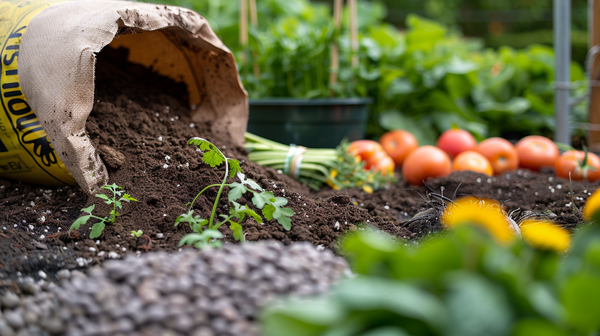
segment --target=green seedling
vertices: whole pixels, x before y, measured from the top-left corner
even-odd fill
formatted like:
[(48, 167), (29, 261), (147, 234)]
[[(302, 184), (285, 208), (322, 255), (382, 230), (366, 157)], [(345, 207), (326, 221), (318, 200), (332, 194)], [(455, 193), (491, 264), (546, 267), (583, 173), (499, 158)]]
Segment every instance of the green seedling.
[(106, 185), (101, 188), (112, 192), (112, 198), (104, 194), (96, 194), (95, 196), (103, 200), (106, 204), (113, 205), (113, 207), (108, 216), (102, 217), (91, 214), (95, 207), (95, 204), (80, 210), (88, 214), (78, 218), (70, 227), (69, 234), (71, 230), (78, 230), (80, 226), (86, 224), (91, 217), (100, 221), (93, 225), (89, 237), (90, 239), (94, 239), (100, 236), (105, 228), (106, 224), (113, 224), (120, 214), (116, 209), (122, 209), (122, 201), (129, 202), (138, 200), (125, 193), (125, 189), (113, 183), (112, 185)]
[(131, 235), (138, 238), (142, 236), (143, 235), (143, 231), (141, 230), (134, 231), (136, 230), (132, 231), (131, 230)]
[[(228, 223), (235, 239), (241, 242), (245, 241), (241, 223), (247, 216), (251, 217), (259, 223), (263, 223), (263, 218), (254, 210), (237, 202), (245, 193), (249, 192), (253, 194), (252, 202), (258, 209), (262, 210), (262, 215), (268, 220), (276, 219), (279, 224), (286, 230), (291, 230), (291, 217), (295, 214), (291, 208), (284, 207), (289, 201), (282, 197), (276, 197), (272, 192), (264, 190), (257, 183), (250, 179), (246, 179), (242, 171), (238, 160), (228, 158), (213, 144), (203, 138), (192, 138), (187, 143), (197, 147), (204, 152), (202, 160), (213, 168), (225, 163), (225, 172), (222, 183), (209, 185), (202, 189), (190, 203), (188, 212), (178, 216), (175, 222), (175, 226), (183, 222), (188, 223), (193, 233), (187, 235), (180, 240), (179, 245), (193, 245), (198, 248), (210, 245), (218, 247), (217, 240), (224, 238), (218, 230), (221, 225)], [(210, 218), (206, 219), (194, 214), (193, 205), (203, 192), (212, 187), (219, 187), (213, 206)], [(222, 220), (216, 220), (216, 212), (218, 203), (225, 185), (230, 188), (228, 195), (229, 207), (229, 214), (218, 215)], [(226, 179), (237, 176), (240, 181), (226, 185)]]

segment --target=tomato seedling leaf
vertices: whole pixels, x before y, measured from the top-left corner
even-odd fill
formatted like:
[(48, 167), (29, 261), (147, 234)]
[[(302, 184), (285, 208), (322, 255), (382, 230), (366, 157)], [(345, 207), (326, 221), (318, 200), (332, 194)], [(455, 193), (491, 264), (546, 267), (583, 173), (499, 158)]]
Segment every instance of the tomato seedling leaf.
[(242, 172), (241, 168), (240, 163), (238, 160), (234, 159), (227, 159), (230, 171), (229, 173), (229, 177), (232, 178), (237, 174)]
[(83, 225), (88, 221), (91, 216), (92, 215), (86, 215), (78, 218), (71, 226), (69, 230), (69, 232), (73, 230), (77, 230), (79, 229), (81, 225)]
[(102, 233), (105, 227), (105, 225), (104, 221), (100, 221), (102, 222), (95, 223), (92, 227), (92, 229), (89, 236), (90, 239), (94, 239), (100, 236)]
[(213, 168), (220, 165), (224, 162), (224, 158), (220, 152), (211, 150), (210, 151), (206, 151), (203, 156), (203, 162), (204, 162), (209, 165)]

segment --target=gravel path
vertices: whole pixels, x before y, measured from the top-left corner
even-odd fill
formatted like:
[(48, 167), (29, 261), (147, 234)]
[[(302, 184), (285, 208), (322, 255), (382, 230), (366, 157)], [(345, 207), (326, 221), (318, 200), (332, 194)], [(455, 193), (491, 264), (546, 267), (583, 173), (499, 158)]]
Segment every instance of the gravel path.
[(223, 249), (198, 251), (190, 249), (171, 254), (157, 252), (106, 262), (104, 266), (90, 269), (88, 273), (63, 271), (58, 274), (65, 280), (45, 290), (31, 282), (23, 284), (33, 295), (20, 298), (13, 293), (6, 293), (1, 297), (0, 336), (24, 335), (115, 336), (174, 336), (259, 335), (255, 319), (261, 306), (279, 294), (310, 295), (324, 292), (348, 270), (345, 260), (336, 256), (329, 250), (319, 251), (309, 243), (296, 243), (286, 246), (274, 241), (236, 245), (226, 245)]

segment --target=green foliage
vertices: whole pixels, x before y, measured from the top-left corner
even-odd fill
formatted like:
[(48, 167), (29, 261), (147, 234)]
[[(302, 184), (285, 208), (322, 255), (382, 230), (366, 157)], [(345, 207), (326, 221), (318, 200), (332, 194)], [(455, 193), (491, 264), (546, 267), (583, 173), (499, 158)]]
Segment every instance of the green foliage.
[(91, 217), (100, 221), (93, 225), (89, 237), (91, 239), (95, 239), (101, 235), (107, 223), (112, 225), (120, 214), (116, 209), (122, 209), (122, 201), (129, 202), (138, 200), (125, 193), (125, 189), (113, 183), (112, 185), (106, 185), (101, 188), (112, 192), (112, 198), (104, 194), (95, 194), (96, 197), (104, 201), (105, 204), (114, 205), (108, 216), (104, 217), (99, 217), (91, 214), (95, 208), (95, 204), (85, 208), (81, 209), (81, 211), (88, 214), (78, 218), (70, 227), (69, 234), (71, 230), (78, 230), (80, 226), (86, 224)]
[(141, 230), (136, 230), (138, 231), (133, 230), (132, 232), (131, 230), (131, 235), (134, 237), (138, 238), (142, 236), (143, 235), (143, 231)]
[[(288, 203), (287, 199), (280, 197), (275, 197), (272, 192), (266, 191), (254, 181), (246, 178), (242, 171), (238, 160), (227, 158), (215, 145), (204, 139), (198, 138), (192, 138), (187, 143), (198, 147), (203, 153), (203, 162), (209, 165), (213, 168), (225, 163), (225, 173), (222, 183), (207, 186), (197, 194), (193, 201), (189, 203), (189, 211), (177, 217), (174, 225), (177, 226), (181, 223), (188, 223), (193, 233), (187, 235), (182, 238), (179, 245), (192, 245), (198, 248), (202, 248), (207, 246), (220, 247), (222, 243), (217, 241), (224, 237), (218, 230), (221, 225), (229, 223), (235, 240), (245, 241), (241, 222), (248, 216), (253, 218), (258, 224), (263, 222), (263, 218), (250, 208), (237, 202), (247, 191), (253, 194), (252, 202), (260, 210), (268, 221), (274, 219), (287, 230), (291, 230), (291, 218), (294, 214), (293, 209), (281, 207)], [(195, 202), (202, 193), (212, 187), (220, 187), (213, 205), (210, 220), (194, 214), (193, 206)], [(226, 186), (230, 188), (227, 199), (230, 205), (228, 215), (222, 214), (218, 216), (224, 219), (220, 221), (215, 220), (216, 211), (222, 190)], [(226, 184), (227, 176), (231, 178), (237, 176), (240, 181)]]
[(509, 246), (500, 246), (477, 227), (465, 226), (415, 244), (408, 244), (372, 230), (361, 231), (346, 237), (341, 243), (357, 276), (343, 281), (328, 295), (306, 300), (291, 300), (272, 306), (265, 311), (262, 318), (264, 335), (281, 335), (292, 329), (295, 336), (314, 335), (416, 335), (471, 336), (486, 335), (539, 336), (596, 335), (600, 330), (600, 307), (597, 303), (600, 298), (600, 227), (593, 225), (582, 225), (574, 235), (573, 247), (566, 259), (548, 250), (538, 250), (519, 240)]
[[(278, 0), (258, 1), (259, 27), (250, 29), (250, 44), (243, 48), (239, 43), (239, 2), (226, 2), (218, 0), (195, 2), (173, 0), (166, 2), (189, 6), (207, 17), (217, 34), (236, 55), (242, 80), (251, 98), (276, 97), (308, 98), (369, 96), (374, 99), (367, 128), (368, 136), (374, 138), (391, 129), (404, 129), (414, 132), (421, 144), (432, 144), (440, 133), (454, 125), (469, 131), (478, 139), (494, 136), (519, 137), (525, 134), (539, 134), (549, 136), (554, 130), (554, 54), (549, 46), (533, 45), (519, 50), (509, 47), (501, 47), (497, 50), (485, 49), (481, 41), (468, 39), (438, 23), (413, 15), (406, 16), (406, 32), (401, 32), (393, 26), (383, 22), (387, 10), (380, 2), (358, 1), (359, 65), (356, 69), (351, 66), (352, 51), (350, 46), (348, 16), (345, 12), (341, 31), (336, 32), (332, 24), (330, 8), (322, 3), (312, 3), (306, 0)], [(429, 0), (426, 11), (448, 24), (456, 19), (448, 16), (463, 5), (462, 1)], [(336, 40), (340, 47), (339, 82), (335, 85), (329, 85), (331, 47)], [(587, 109), (584, 103), (575, 106), (571, 116), (574, 121), (586, 121)], [(581, 66), (573, 63), (571, 69), (573, 81), (585, 81)], [(489, 2), (485, 4), (503, 10), (510, 8), (502, 2)], [(588, 90), (582, 86), (573, 90), (573, 95), (580, 96)], [(260, 75), (256, 78), (253, 66), (255, 62), (259, 65)]]

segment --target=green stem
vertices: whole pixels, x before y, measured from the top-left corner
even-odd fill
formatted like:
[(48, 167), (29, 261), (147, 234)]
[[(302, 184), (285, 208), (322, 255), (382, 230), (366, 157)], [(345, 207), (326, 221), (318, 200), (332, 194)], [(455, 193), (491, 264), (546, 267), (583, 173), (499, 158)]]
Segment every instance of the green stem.
[(226, 183), (227, 177), (229, 172), (228, 163), (227, 157), (219, 150), (217, 146), (213, 146), (222, 156), (225, 160), (225, 174), (222, 182), (219, 189), (214, 203), (209, 222), (209, 229), (213, 229), (213, 223), (216, 212), (216, 211), (221, 194), (224, 187)]
[(228, 221), (233, 217), (233, 215), (229, 215), (226, 219), (221, 222), (217, 223), (214, 228), (215, 230), (219, 228), (222, 225)]
[(190, 205), (190, 209), (192, 209), (195, 202), (200, 195), (209, 188), (212, 187), (219, 186), (222, 184), (212, 184), (207, 186), (198, 193), (193, 200)]
[(113, 204), (113, 215), (109, 218), (108, 222), (112, 224), (115, 222), (117, 214), (116, 209), (116, 196), (117, 198), (116, 188), (111, 189), (111, 190), (113, 193), (113, 200), (112, 198)]

